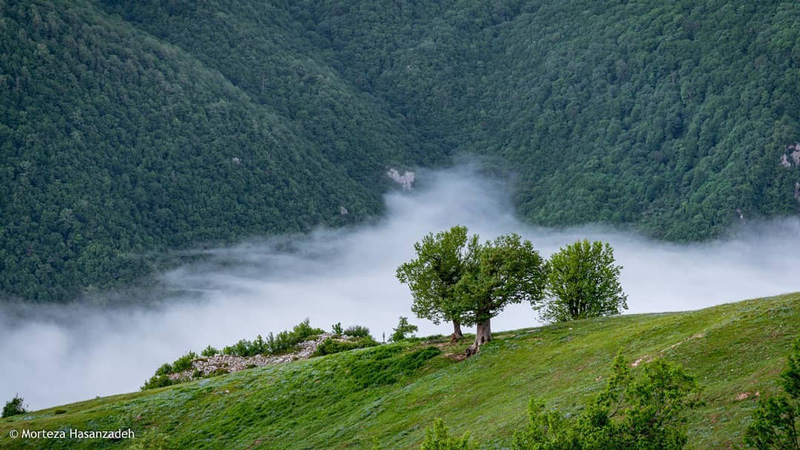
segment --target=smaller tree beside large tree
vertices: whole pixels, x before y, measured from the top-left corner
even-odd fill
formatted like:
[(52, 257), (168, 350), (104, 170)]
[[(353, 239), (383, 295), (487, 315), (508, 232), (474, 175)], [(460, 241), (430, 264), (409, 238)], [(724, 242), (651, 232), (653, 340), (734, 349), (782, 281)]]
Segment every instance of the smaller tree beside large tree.
[(463, 226), (455, 226), (448, 230), (435, 234), (431, 233), (424, 237), (421, 242), (415, 243), (414, 247), (417, 257), (411, 261), (398, 267), (396, 275), (399, 281), (408, 285), (413, 297), (412, 310), (417, 317), (430, 320), (437, 325), (443, 321), (451, 321), (454, 329), (452, 339), (462, 339), (461, 322), (462, 308), (456, 297), (455, 289), (463, 275), (467, 248), (471, 242), (473, 246), (477, 244), (477, 236), (468, 239), (468, 229)]
[(594, 317), (617, 315), (627, 308), (627, 295), (623, 292), (619, 279), (620, 274), (623, 267), (615, 264), (613, 249), (609, 244), (596, 241), (591, 243), (587, 240), (582, 240), (561, 249), (551, 257), (547, 264), (547, 295), (549, 299), (538, 308), (541, 318), (548, 321), (557, 322)]

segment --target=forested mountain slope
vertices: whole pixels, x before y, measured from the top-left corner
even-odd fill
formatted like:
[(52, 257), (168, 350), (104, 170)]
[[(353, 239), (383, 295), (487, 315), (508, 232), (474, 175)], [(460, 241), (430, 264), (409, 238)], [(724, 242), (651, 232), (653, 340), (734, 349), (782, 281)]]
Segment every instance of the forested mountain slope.
[(66, 299), (85, 291), (135, 279), (152, 269), (154, 252), (277, 232), (303, 231), (320, 224), (337, 226), (380, 212), (386, 168), (445, 165), (452, 154), (479, 154), (516, 172), (515, 201), (521, 216), (544, 226), (594, 222), (631, 223), (657, 237), (673, 240), (702, 239), (718, 235), (739, 219), (800, 213), (800, 107), (800, 7), (790, 2), (758, 2), (466, 1), (419, 2), (315, 1), (14, 1), (0, 1), (0, 155), (0, 291), (30, 299)]
[[(32, 299), (67, 299), (89, 286), (102, 287), (148, 273), (150, 261), (147, 252), (266, 233), (304, 231), (317, 224), (340, 225), (379, 212), (386, 165), (426, 163), (436, 158), (434, 149), (418, 159), (412, 154), (420, 148), (368, 95), (353, 90), (330, 69), (288, 46), (256, 47), (259, 42), (235, 36), (220, 49), (218, 62), (207, 64), (184, 49), (154, 37), (87, 1), (71, 2), (21, 2), (3, 5), (1, 102), (2, 188), (2, 247), (0, 251), (0, 290)], [(252, 59), (272, 71), (258, 76), (270, 88), (259, 94), (236, 69), (246, 68)], [(217, 43), (212, 32), (222, 26), (217, 22), (207, 26), (208, 38)], [(267, 37), (280, 33), (280, 23), (262, 31)], [(236, 41), (251, 48), (256, 54), (229, 47)], [(223, 55), (237, 55), (227, 62)]]
[[(521, 174), (515, 200), (522, 215), (536, 223), (554, 225), (588, 222), (633, 222), (657, 236), (672, 240), (699, 239), (717, 235), (738, 218), (738, 209), (744, 217), (796, 213), (800, 205), (795, 183), (800, 182), (800, 151), (793, 147), (800, 139), (800, 45), (800, 6), (786, 2), (659, 2), (566, 0), (552, 2), (508, 1), (403, 2), (293, 2), (292, 13), (335, 52), (335, 66), (365, 89), (374, 92), (423, 130), (461, 150), (500, 156)], [(781, 167), (781, 157), (796, 154), (797, 161)]]

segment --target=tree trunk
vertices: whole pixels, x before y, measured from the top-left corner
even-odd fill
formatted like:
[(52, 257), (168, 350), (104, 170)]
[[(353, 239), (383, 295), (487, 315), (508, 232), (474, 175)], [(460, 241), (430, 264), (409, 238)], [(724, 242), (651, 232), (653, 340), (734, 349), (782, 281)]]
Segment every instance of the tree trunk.
[(480, 350), (480, 346), (492, 340), (491, 333), (490, 319), (477, 323), (476, 337), (475, 341), (465, 352), (465, 356), (469, 357), (475, 354)]
[(453, 342), (459, 341), (463, 339), (463, 336), (460, 322), (457, 320), (453, 320), (454, 331), (452, 335), (451, 333), (450, 339), (452, 343)]

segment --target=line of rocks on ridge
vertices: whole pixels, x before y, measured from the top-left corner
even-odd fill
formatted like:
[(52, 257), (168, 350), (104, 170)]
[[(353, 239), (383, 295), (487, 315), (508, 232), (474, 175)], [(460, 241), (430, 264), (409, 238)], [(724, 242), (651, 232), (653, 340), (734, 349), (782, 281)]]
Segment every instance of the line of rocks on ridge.
[(189, 381), (196, 378), (213, 374), (238, 372), (250, 368), (279, 364), (310, 358), (324, 341), (329, 338), (341, 341), (347, 341), (351, 339), (347, 336), (336, 336), (331, 333), (324, 333), (311, 340), (300, 342), (297, 351), (281, 355), (257, 355), (250, 357), (245, 357), (233, 355), (217, 354), (213, 356), (199, 358), (192, 361), (192, 368), (178, 373), (170, 374), (169, 379), (173, 381)]

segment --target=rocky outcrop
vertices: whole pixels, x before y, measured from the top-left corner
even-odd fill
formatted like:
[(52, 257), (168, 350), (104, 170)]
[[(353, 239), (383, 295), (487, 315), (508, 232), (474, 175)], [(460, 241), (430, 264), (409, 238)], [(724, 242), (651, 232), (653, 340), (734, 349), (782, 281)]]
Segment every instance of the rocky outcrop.
[(259, 355), (248, 357), (220, 354), (209, 357), (198, 358), (192, 361), (192, 369), (168, 375), (172, 381), (188, 381), (196, 377), (206, 376), (217, 373), (231, 373), (255, 367), (285, 363), (308, 358), (313, 355), (319, 345), (334, 334), (329, 333), (323, 333), (314, 339), (299, 343), (296, 352), (280, 355)]
[(794, 167), (800, 167), (800, 143), (792, 145), (788, 145), (785, 153), (781, 157), (780, 165), (788, 169)]
[(386, 174), (390, 179), (401, 185), (403, 190), (411, 190), (415, 179), (415, 172), (406, 171), (401, 175), (396, 169), (390, 168)]

